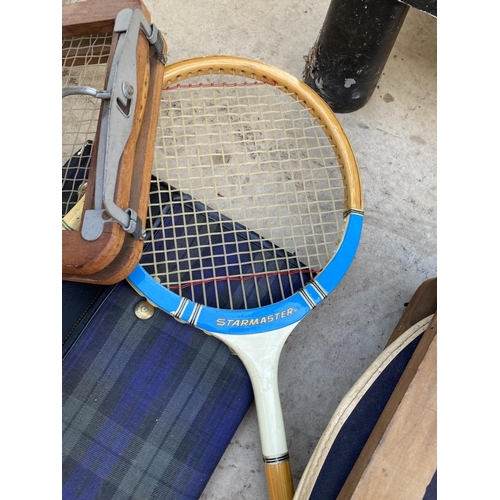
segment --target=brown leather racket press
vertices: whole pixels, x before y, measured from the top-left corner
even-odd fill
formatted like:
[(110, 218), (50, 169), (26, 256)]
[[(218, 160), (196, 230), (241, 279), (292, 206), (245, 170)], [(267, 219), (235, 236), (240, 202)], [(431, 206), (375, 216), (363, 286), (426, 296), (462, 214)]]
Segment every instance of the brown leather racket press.
[(113, 284), (125, 278), (137, 264), (141, 256), (143, 243), (140, 239), (146, 216), (157, 122), (167, 47), (161, 34), (150, 20), (149, 12), (140, 0), (100, 1), (89, 0), (62, 6), (62, 128), (63, 200), (62, 215), (65, 220), (71, 219), (71, 209), (83, 204), (83, 210), (73, 223), (63, 225), (62, 238), (62, 266), (63, 280), (105, 284)]
[[(70, 208), (84, 204), (77, 231), (63, 231), (64, 278), (106, 284), (125, 279), (154, 306), (226, 343), (243, 361), (252, 383), (270, 500), (292, 500), (294, 489), (278, 386), (279, 356), (286, 339), (303, 318), (333, 291), (352, 263), (359, 243), (363, 220), (363, 200), (358, 166), (345, 132), (327, 104), (302, 81), (265, 63), (234, 56), (205, 56), (163, 66), (157, 32), (144, 20), (144, 8), (116, 8), (113, 27), (90, 26), (98, 36), (66, 31), (66, 36), (88, 37), (82, 43), (63, 45), (63, 53), (77, 61), (63, 66), (65, 77), (76, 80), (63, 83), (63, 110), (69, 118), (79, 113), (75, 127), (64, 128), (70, 140), (63, 143), (65, 169), (73, 176), (63, 181), (63, 200), (72, 193), (62, 223), (71, 226)], [(89, 68), (99, 66), (101, 50), (109, 53), (105, 84), (87, 82), (100, 73)], [(98, 98), (103, 98), (95, 127), (95, 145), (87, 135)], [(137, 66), (132, 56), (119, 56), (127, 44), (137, 56)], [(71, 108), (69, 99), (90, 104), (87, 109)], [(110, 48), (105, 48), (103, 32), (112, 30)], [(75, 168), (85, 167), (89, 158), (88, 179)], [(80, 58), (89, 65), (78, 74)], [(91, 20), (97, 13), (86, 9)], [(82, 197), (86, 178), (87, 184), (84, 203)], [(141, 236), (149, 243), (143, 250)]]

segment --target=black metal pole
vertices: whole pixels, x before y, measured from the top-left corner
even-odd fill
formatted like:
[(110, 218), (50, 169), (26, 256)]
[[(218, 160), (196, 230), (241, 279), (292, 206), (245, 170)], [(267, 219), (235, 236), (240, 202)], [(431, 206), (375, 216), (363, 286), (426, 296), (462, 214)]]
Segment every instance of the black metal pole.
[(356, 111), (366, 104), (372, 96), (410, 6), (395, 0), (332, 0), (317, 40), (309, 53), (303, 75), (304, 81), (323, 97), (334, 112), (345, 113)]

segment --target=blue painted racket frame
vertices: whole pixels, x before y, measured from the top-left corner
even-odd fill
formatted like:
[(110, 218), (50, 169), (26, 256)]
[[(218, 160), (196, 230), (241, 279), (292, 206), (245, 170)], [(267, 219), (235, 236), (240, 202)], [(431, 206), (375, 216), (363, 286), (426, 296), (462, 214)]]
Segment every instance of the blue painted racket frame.
[(303, 288), (289, 297), (277, 303), (258, 308), (233, 310), (216, 308), (202, 305), (180, 296), (158, 283), (138, 264), (129, 276), (128, 281), (136, 290), (155, 306), (172, 315), (180, 321), (197, 327), (207, 332), (224, 334), (239, 335), (257, 334), (285, 327), (297, 323), (327, 296), (339, 283), (352, 263), (360, 241), (363, 222), (363, 214), (353, 212), (346, 216), (346, 228), (343, 239), (335, 254), (322, 271)]

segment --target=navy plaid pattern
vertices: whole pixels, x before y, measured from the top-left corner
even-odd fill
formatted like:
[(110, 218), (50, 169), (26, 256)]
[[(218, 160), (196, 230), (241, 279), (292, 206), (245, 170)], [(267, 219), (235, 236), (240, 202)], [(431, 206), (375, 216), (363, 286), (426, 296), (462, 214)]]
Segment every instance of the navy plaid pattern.
[(248, 376), (240, 360), (231, 354), (224, 344), (194, 328), (180, 323), (158, 309), (150, 320), (139, 320), (132, 311), (141, 298), (125, 283), (120, 283), (114, 288), (63, 360), (63, 499), (104, 499), (108, 500), (157, 499), (195, 499), (199, 497), (251, 402), (253, 395)]

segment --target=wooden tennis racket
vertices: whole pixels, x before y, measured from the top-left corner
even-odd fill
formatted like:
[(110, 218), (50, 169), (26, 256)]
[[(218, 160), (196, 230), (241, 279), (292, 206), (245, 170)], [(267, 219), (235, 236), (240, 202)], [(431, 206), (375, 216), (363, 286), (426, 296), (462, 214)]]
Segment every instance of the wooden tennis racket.
[(81, 224), (81, 218), (83, 213), (83, 209), (85, 200), (85, 195), (77, 201), (77, 202), (70, 210), (62, 219), (62, 230), (68, 230), (75, 231), (79, 229)]
[(155, 150), (146, 239), (142, 260), (128, 278), (132, 286), (153, 304), (181, 321), (195, 326), (226, 343), (242, 360), (252, 380), (270, 499), (292, 499), (294, 489), (278, 388), (278, 363), (283, 344), (297, 324), (337, 286), (352, 262), (360, 239), (363, 217), (363, 204), (359, 172), (350, 144), (337, 119), (320, 97), (301, 81), (279, 69), (254, 61), (233, 57), (218, 56), (187, 60), (166, 67)]

